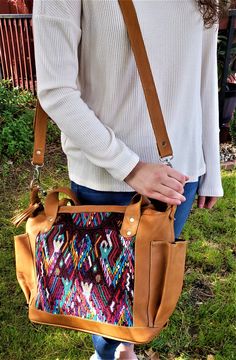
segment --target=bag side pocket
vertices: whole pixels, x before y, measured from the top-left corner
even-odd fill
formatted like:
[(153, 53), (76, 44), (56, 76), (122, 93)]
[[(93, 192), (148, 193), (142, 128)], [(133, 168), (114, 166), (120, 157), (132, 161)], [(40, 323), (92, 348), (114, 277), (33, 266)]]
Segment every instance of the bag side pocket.
[(148, 313), (148, 317), (149, 327), (154, 327), (154, 322), (158, 308), (161, 302), (162, 294), (164, 283), (165, 274), (167, 263), (168, 258), (169, 246), (168, 242), (160, 241), (152, 241), (150, 245), (151, 246), (150, 257), (150, 285), (149, 290)]
[(30, 301), (31, 294), (36, 285), (35, 277), (34, 260), (33, 254), (28, 234), (22, 234), (14, 237), (15, 252), (16, 272), (17, 279), (24, 293), (28, 305)]
[[(159, 305), (157, 307), (157, 311), (156, 316), (154, 322), (154, 327), (162, 327), (164, 326), (175, 309), (176, 305), (181, 293), (183, 284), (184, 272), (185, 267), (186, 247), (187, 243), (184, 241), (177, 241), (174, 243), (166, 243), (166, 247), (164, 252), (162, 251), (164, 257), (165, 267), (165, 271), (163, 284), (161, 297)], [(160, 246), (158, 242), (154, 242), (153, 246), (160, 250)], [(160, 253), (159, 257), (163, 256)]]

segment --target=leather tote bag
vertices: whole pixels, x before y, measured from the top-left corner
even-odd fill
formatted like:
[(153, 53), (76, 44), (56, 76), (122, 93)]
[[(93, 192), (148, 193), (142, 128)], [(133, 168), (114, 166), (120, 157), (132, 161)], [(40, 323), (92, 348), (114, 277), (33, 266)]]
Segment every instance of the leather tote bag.
[[(184, 240), (176, 241), (174, 234), (174, 219), (175, 207), (166, 205), (159, 208), (137, 193), (128, 206), (80, 205), (72, 191), (67, 188), (54, 189), (48, 193), (44, 200), (41, 194), (38, 176), (44, 159), (47, 116), (38, 102), (35, 117), (35, 137), (33, 159), (35, 170), (34, 178), (31, 184), (30, 207), (14, 219), (16, 226), (26, 219), (26, 233), (14, 237), (17, 278), (26, 298), (29, 308), (29, 318), (31, 322), (67, 328), (102, 335), (109, 338), (136, 343), (146, 343), (158, 335), (165, 325), (175, 308), (182, 289), (185, 262), (186, 244)], [(131, 0), (119, 1), (140, 76), (161, 160), (165, 162), (173, 156), (151, 71), (134, 6)]]

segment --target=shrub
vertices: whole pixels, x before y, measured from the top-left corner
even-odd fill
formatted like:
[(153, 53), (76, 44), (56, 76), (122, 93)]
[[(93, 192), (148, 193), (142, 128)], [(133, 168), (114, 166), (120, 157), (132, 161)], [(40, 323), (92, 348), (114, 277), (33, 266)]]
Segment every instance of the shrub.
[[(31, 92), (17, 88), (12, 86), (12, 82), (9, 80), (2, 80), (0, 83), (0, 161), (9, 160), (16, 162), (22, 162), (26, 158), (30, 159), (32, 154), (33, 142), (33, 125), (34, 111), (36, 103), (36, 97), (33, 96)], [(48, 128), (48, 139), (49, 143), (58, 143), (60, 137), (58, 128), (50, 120)]]
[[(218, 66), (218, 84), (219, 90), (220, 92), (223, 73), (224, 66), (226, 53), (227, 43), (227, 36), (223, 35), (224, 34), (219, 34), (218, 37), (218, 46), (217, 50)], [(228, 71), (228, 75), (235, 73), (236, 52), (236, 43), (233, 43), (232, 46), (230, 56), (230, 61)]]
[(236, 147), (236, 111), (235, 109), (234, 114), (230, 122), (230, 133), (232, 138), (232, 142)]
[(13, 161), (23, 159), (23, 157), (28, 156), (32, 149), (32, 141), (33, 137), (32, 124), (34, 114), (35, 98), (29, 91), (22, 90), (16, 87), (14, 89), (10, 80), (2, 80), (0, 83), (0, 149), (1, 161), (5, 158), (13, 160)]
[(33, 110), (26, 109), (24, 113), (17, 117), (9, 111), (5, 110), (2, 114), (3, 122), (2, 120), (3, 126), (1, 127), (0, 138), (0, 151), (1, 155), (10, 159), (15, 160), (19, 160), (20, 157), (27, 156), (32, 152), (32, 145), (33, 135), (32, 126), (31, 126), (34, 114)]

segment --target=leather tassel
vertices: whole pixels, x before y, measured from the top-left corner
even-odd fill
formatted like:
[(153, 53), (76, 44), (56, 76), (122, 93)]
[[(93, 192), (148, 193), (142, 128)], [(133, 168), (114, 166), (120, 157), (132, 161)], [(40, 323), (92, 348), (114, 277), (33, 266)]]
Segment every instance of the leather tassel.
[(19, 214), (18, 214), (11, 219), (12, 223), (17, 227), (23, 222), (27, 220), (40, 205), (40, 203), (36, 203), (32, 205), (31, 205), (25, 210)]

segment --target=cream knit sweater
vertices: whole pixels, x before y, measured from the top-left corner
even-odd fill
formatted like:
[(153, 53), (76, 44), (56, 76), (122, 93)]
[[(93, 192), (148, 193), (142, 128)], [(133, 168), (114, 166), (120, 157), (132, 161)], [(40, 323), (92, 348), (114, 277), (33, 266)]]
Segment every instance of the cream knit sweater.
[[(38, 89), (38, 96), (42, 106), (62, 131), (62, 147), (67, 156), (70, 179), (77, 183), (94, 189), (108, 191), (130, 191), (131, 189), (123, 180), (137, 164), (139, 160), (156, 163), (159, 161), (153, 132), (136, 66), (119, 6), (118, 0), (34, 0), (33, 23)], [(190, 182), (201, 176), (199, 194), (209, 196), (221, 196), (223, 192), (220, 177), (219, 148), (217, 70), (216, 50), (217, 42), (217, 27), (204, 29), (202, 18), (194, 0), (134, 0), (135, 6), (143, 35), (174, 155), (173, 167), (190, 177)]]

